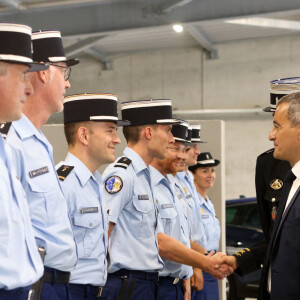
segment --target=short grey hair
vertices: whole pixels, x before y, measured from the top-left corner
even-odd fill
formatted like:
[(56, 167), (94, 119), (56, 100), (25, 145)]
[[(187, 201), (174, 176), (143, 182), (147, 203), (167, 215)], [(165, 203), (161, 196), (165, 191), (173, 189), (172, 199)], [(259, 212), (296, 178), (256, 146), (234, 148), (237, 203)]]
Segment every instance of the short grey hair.
[(289, 107), (287, 111), (287, 118), (291, 123), (292, 127), (294, 127), (300, 123), (300, 92), (296, 92), (298, 93), (293, 93), (286, 95), (280, 99), (277, 103), (276, 107), (280, 106), (280, 105), (285, 103), (289, 104)]

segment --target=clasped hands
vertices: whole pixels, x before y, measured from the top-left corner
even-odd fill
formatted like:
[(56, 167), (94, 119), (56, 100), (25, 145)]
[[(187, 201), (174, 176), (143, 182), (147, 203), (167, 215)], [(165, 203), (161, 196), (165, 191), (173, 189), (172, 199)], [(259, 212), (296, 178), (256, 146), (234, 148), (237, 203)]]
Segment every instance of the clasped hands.
[(236, 268), (236, 262), (235, 257), (231, 256), (227, 256), (226, 254), (222, 252), (217, 252), (215, 255), (213, 250), (207, 255), (208, 261), (208, 265), (204, 271), (209, 273), (216, 278), (220, 280), (221, 280), (233, 273), (233, 272)]

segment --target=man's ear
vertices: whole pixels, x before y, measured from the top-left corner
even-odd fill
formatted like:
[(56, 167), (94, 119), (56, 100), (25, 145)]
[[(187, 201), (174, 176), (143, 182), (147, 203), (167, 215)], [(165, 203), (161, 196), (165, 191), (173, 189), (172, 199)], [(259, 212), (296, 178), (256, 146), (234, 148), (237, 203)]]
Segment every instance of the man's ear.
[(153, 134), (153, 128), (149, 126), (146, 126), (143, 131), (142, 131), (146, 139), (149, 140), (152, 138)]
[(77, 133), (77, 139), (84, 145), (88, 145), (89, 139), (89, 132), (87, 128), (83, 126), (82, 126), (78, 128)]
[[(37, 72), (38, 78), (42, 83), (46, 83), (48, 78), (50, 77), (50, 65), (49, 68), (46, 70), (39, 71)], [(43, 63), (45, 62), (41, 62), (39, 63)]]

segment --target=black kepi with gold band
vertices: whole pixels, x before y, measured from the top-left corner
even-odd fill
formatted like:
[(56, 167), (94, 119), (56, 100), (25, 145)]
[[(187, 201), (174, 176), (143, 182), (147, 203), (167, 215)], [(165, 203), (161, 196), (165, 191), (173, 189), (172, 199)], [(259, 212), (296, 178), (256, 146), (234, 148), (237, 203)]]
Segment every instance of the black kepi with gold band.
[(131, 123), (126, 120), (118, 120), (118, 107), (117, 96), (113, 94), (107, 94), (86, 93), (82, 94), (78, 94), (65, 97), (64, 102), (64, 125), (73, 122), (96, 121), (99, 122), (115, 122), (119, 126), (127, 126)]
[(288, 78), (284, 78), (270, 81), (270, 106), (267, 107), (263, 109), (263, 111), (268, 112), (275, 112), (277, 102), (284, 96), (291, 93), (300, 92), (300, 77), (292, 77)]
[(32, 41), (31, 39), (32, 31), (31, 27), (25, 25), (9, 23), (0, 23), (0, 60), (8, 63), (23, 64), (29, 66), (29, 72), (44, 70), (48, 68), (49, 66), (38, 62), (34, 62), (32, 58)]
[(75, 65), (79, 63), (79, 59), (74, 59), (66, 58), (64, 50), (60, 31), (52, 30), (40, 30), (32, 33), (33, 55), (33, 60), (41, 62), (48, 62), (53, 64), (63, 62), (69, 67)]
[(177, 142), (181, 142), (187, 145), (189, 145), (191, 144), (189, 138), (188, 129), (189, 125), (188, 122), (184, 121), (179, 124), (176, 124), (172, 126), (172, 130), (171, 131), (175, 141)]
[(152, 125), (156, 124), (160, 124), (164, 125), (181, 123), (182, 120), (174, 119), (172, 115), (172, 103), (170, 99), (153, 99), (149, 100), (142, 100), (126, 102), (121, 102), (121, 108), (122, 118), (131, 122), (130, 126)]

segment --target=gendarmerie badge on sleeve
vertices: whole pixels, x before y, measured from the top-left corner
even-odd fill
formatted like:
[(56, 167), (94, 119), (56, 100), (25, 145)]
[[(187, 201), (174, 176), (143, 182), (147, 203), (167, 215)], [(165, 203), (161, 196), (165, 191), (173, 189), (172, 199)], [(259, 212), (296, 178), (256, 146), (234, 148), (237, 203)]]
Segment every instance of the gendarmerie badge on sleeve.
[(123, 185), (122, 179), (118, 176), (112, 176), (108, 178), (105, 183), (105, 188), (108, 193), (113, 194), (118, 192), (122, 189)]
[(274, 190), (278, 190), (282, 188), (283, 184), (283, 182), (279, 179), (275, 179), (270, 182), (270, 187)]

